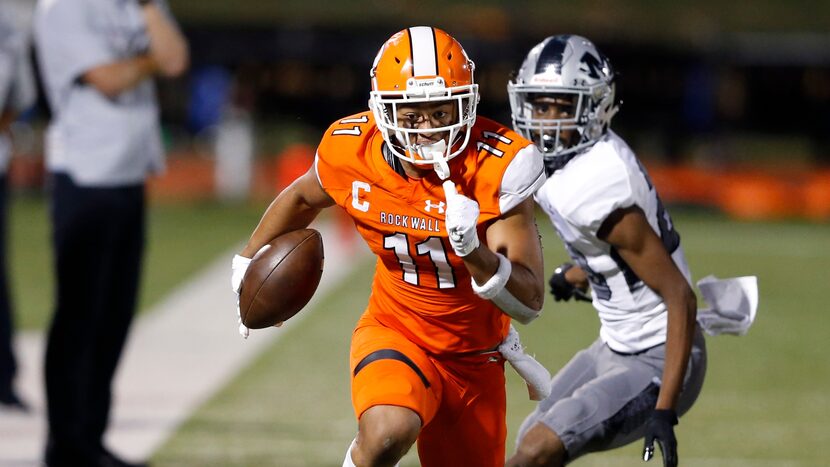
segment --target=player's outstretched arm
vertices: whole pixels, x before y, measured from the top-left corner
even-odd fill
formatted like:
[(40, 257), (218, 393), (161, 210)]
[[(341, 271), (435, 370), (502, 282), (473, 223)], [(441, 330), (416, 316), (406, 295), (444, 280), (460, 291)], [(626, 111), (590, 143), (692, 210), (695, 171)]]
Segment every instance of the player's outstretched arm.
[(665, 466), (677, 465), (676, 443), (672, 426), (677, 423), (675, 409), (691, 350), (696, 320), (696, 298), (690, 286), (667, 252), (660, 239), (650, 226), (641, 208), (634, 206), (614, 211), (598, 230), (598, 237), (615, 247), (623, 259), (646, 284), (663, 298), (668, 310), (668, 323), (665, 360), (661, 387), (653, 416), (647, 425), (644, 459), (650, 458), (653, 451), (653, 442), (657, 441), (661, 448)]
[(307, 172), (298, 178), (278, 195), (266, 210), (248, 242), (241, 252), (241, 256), (251, 258), (263, 246), (281, 234), (295, 230), (306, 228), (314, 220), (321, 210), (334, 205), (334, 201), (322, 188), (317, 177), (315, 168), (313, 165)]

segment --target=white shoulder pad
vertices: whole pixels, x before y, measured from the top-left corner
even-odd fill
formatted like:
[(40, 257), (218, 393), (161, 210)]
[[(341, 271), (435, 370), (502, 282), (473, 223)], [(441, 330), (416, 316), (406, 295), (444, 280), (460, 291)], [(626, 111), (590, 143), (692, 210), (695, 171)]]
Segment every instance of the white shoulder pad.
[(587, 152), (571, 161), (561, 170), (555, 173), (552, 181), (556, 184), (555, 193), (560, 196), (553, 200), (559, 211), (571, 224), (580, 229), (595, 234), (606, 218), (615, 210), (642, 203), (648, 191), (648, 185), (638, 167), (632, 167), (626, 156), (620, 153), (623, 148), (607, 140), (597, 144)]
[(524, 200), (533, 195), (546, 181), (542, 156), (534, 144), (529, 144), (518, 152), (506, 169), (502, 181), (499, 202), (502, 215), (509, 211)]

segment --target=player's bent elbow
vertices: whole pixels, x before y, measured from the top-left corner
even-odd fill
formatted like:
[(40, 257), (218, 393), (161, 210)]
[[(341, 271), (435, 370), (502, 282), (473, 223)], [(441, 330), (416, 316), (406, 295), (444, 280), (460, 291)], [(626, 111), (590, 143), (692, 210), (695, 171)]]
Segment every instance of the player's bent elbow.
[(545, 294), (544, 293), (544, 288), (540, 288), (537, 293), (535, 293), (529, 306), (539, 311), (536, 313), (541, 313), (544, 303)]
[(492, 299), (492, 302), (498, 306), (503, 312), (521, 324), (528, 324), (537, 318), (542, 312), (541, 306), (535, 309), (523, 303), (515, 297), (505, 288)]
[[(695, 294), (689, 286), (685, 286), (670, 297), (664, 297), (665, 302), (669, 305), (669, 310), (674, 309), (684, 315), (687, 321), (695, 321), (697, 314), (697, 299)], [(674, 303), (674, 307), (670, 305)]]
[(523, 325), (529, 324), (541, 315), (541, 309), (527, 314), (517, 314), (513, 315), (508, 313), (513, 319)]
[(82, 83), (90, 86), (106, 98), (111, 100), (116, 98), (125, 90), (124, 86), (119, 83), (116, 77), (106, 71), (106, 70), (95, 69), (89, 71), (83, 75), (80, 79)]
[(691, 287), (688, 283), (684, 281), (683, 286), (679, 288), (677, 297), (683, 305), (685, 310), (696, 309), (697, 303), (697, 299), (695, 294)]
[(189, 67), (189, 59), (187, 53), (182, 53), (170, 57), (164, 60), (158, 61), (159, 73), (162, 76), (166, 78), (175, 78), (184, 74)]

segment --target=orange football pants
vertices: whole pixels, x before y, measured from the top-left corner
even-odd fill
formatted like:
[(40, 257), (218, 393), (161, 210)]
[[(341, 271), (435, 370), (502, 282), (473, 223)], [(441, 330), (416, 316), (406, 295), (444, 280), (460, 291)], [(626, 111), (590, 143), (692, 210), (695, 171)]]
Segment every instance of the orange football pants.
[(422, 466), (429, 467), (470, 465), (480, 467), (503, 466), (505, 461), (506, 415), (506, 395), (503, 357), (496, 351), (463, 356), (439, 357), (429, 355), (394, 329), (382, 325), (369, 316), (364, 315), (354, 332), (351, 345), (350, 366), (352, 377), (352, 403), (358, 419), (368, 408), (378, 405), (391, 405), (409, 408), (420, 416), (423, 425), (417, 442), (419, 458)]

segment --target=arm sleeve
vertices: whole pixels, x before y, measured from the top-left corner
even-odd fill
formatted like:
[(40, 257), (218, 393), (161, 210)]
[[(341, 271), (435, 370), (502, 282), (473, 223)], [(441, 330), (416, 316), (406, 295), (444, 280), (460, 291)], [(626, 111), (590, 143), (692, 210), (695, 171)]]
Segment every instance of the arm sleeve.
[[(362, 113), (343, 118), (330, 125), (323, 135), (317, 148), (314, 163), (318, 180), (324, 191), (341, 207), (346, 207), (351, 197), (356, 197), (357, 192), (372, 189), (361, 185), (357, 181), (371, 182), (365, 158), (367, 151), (371, 151), (368, 138), (374, 124), (366, 113)], [(355, 135), (351, 131), (359, 127), (359, 131)], [(345, 128), (348, 132), (337, 132)]]
[(90, 3), (86, 0), (56, 0), (48, 6), (42, 7), (41, 16), (36, 23), (36, 37), (45, 79), (56, 94), (56, 98), (64, 100), (77, 79), (87, 71), (97, 66), (117, 61), (119, 58), (114, 48), (110, 46), (109, 36), (98, 21)]
[(533, 195), (545, 181), (545, 176), (542, 156), (534, 145), (530, 144), (519, 150), (506, 169), (502, 181), (499, 198), (499, 206), (502, 214), (506, 213), (524, 200)]
[(348, 195), (348, 192), (339, 181), (338, 172), (337, 168), (333, 166), (325, 156), (322, 143), (315, 154), (314, 167), (318, 181), (323, 189), (338, 205), (343, 206)]

